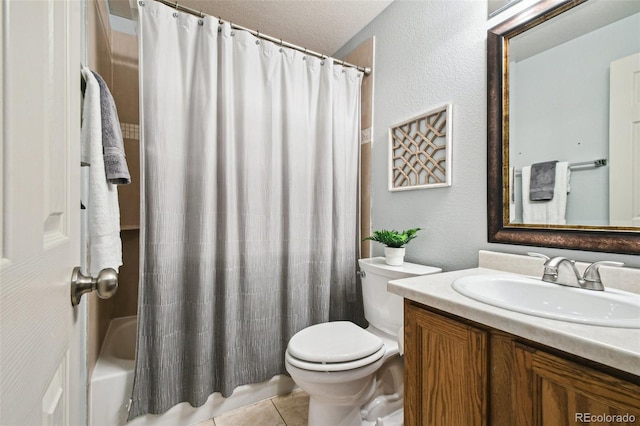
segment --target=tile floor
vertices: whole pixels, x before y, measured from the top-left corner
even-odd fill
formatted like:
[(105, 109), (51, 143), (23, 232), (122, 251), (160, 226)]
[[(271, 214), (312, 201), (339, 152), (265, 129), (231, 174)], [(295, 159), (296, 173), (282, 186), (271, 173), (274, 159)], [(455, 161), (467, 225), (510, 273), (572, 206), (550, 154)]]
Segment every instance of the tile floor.
[(228, 412), (209, 420), (197, 424), (196, 426), (307, 426), (309, 395), (301, 390), (297, 390), (289, 394), (262, 401), (255, 404)]

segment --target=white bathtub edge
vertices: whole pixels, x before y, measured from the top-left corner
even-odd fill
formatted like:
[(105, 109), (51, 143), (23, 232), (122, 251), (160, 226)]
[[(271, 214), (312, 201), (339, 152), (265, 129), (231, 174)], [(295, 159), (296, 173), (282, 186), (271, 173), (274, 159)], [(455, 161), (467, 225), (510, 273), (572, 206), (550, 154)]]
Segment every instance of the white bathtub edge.
[(263, 400), (289, 393), (296, 388), (295, 382), (289, 377), (285, 375), (278, 375), (263, 383), (246, 385), (237, 387), (229, 398), (223, 398), (219, 392), (211, 395), (203, 406), (195, 408), (188, 403), (182, 403), (175, 406), (162, 415), (146, 415), (138, 417), (127, 423), (127, 408), (132, 389), (135, 364), (133, 360), (120, 359), (111, 355), (108, 345), (111, 344), (111, 335), (116, 328), (124, 323), (137, 320), (135, 316), (112, 319), (106, 334), (105, 340), (91, 378), (90, 389), (89, 426), (159, 426), (192, 425), (220, 415), (229, 411), (256, 403)]

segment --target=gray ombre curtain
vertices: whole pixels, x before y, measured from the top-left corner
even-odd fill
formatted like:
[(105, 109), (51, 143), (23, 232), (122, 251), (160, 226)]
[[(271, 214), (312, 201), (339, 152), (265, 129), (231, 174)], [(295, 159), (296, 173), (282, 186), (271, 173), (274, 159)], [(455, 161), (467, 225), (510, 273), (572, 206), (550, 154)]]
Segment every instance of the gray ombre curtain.
[(284, 372), (284, 353), (289, 339), (297, 331), (312, 324), (337, 319), (361, 320), (362, 308), (356, 290), (357, 202), (361, 73), (260, 40), (244, 31), (235, 31), (211, 17), (201, 19), (148, 0), (139, 9), (142, 156), (141, 259), (137, 353), (130, 419), (144, 413), (162, 413), (181, 401), (200, 407), (214, 391), (228, 397), (238, 385), (265, 381)]

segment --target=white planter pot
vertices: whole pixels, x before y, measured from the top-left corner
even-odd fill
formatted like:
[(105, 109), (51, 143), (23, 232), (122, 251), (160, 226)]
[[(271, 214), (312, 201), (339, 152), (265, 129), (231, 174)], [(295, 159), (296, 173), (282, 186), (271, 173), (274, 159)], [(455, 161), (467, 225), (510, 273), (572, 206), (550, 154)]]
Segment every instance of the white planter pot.
[(402, 266), (404, 262), (405, 251), (405, 247), (399, 248), (384, 247), (385, 259), (385, 263), (391, 266)]

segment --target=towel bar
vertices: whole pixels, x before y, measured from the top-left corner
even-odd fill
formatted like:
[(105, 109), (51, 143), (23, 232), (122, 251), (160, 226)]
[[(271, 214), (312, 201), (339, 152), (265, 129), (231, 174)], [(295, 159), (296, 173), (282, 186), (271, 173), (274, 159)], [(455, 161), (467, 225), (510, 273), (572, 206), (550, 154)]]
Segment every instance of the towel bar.
[[(573, 163), (569, 163), (569, 168), (571, 169), (578, 168), (579, 171), (583, 168), (597, 168), (602, 167), (607, 165), (607, 159), (598, 159), (591, 161), (577, 162)], [(515, 173), (516, 177), (521, 175), (521, 170), (516, 170)]]

